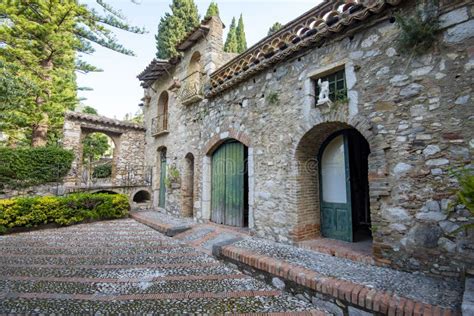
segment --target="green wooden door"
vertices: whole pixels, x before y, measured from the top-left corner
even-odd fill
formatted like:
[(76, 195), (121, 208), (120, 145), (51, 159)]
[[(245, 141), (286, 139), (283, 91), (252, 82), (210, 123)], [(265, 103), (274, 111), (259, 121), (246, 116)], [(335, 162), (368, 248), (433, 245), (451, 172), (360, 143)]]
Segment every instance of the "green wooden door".
[(159, 198), (159, 207), (164, 208), (165, 208), (166, 185), (165, 183), (166, 175), (166, 157), (162, 154), (160, 165), (160, 179)]
[(331, 139), (323, 148), (323, 152), (320, 156), (320, 189), (321, 211), (321, 226), (322, 236), (330, 238), (352, 242), (353, 238), (352, 225), (352, 216), (351, 199), (348, 144), (348, 139), (346, 135), (341, 134)]
[(244, 156), (244, 145), (235, 141), (233, 142), (227, 142), (217, 149), (212, 158), (211, 199), (211, 220), (216, 223), (234, 226), (244, 226), (244, 177), (245, 173)]

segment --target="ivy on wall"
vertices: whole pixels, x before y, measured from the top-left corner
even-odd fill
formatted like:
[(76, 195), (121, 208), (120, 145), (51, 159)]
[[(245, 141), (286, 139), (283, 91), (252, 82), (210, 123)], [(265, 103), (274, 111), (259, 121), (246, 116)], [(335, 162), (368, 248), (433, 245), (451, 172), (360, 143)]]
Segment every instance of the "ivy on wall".
[(0, 148), (0, 189), (5, 188), (19, 188), (42, 184), (50, 182), (56, 182), (66, 175), (70, 168), (74, 157), (72, 151), (66, 150), (59, 147), (39, 147), (35, 148)]

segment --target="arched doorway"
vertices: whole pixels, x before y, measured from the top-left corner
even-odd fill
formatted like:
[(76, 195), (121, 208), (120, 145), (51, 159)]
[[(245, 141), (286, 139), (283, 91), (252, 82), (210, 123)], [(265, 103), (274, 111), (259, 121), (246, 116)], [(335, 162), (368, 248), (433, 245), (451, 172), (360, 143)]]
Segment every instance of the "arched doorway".
[(368, 175), (368, 156), (370, 152), (369, 144), (361, 134), (354, 129), (343, 129), (328, 136), (322, 145), (318, 156), (319, 166), (319, 179), (321, 232), (321, 236), (346, 241), (361, 241), (371, 238), (370, 223), (370, 209)]
[(134, 194), (133, 198), (133, 202), (138, 203), (147, 203), (149, 202), (151, 197), (149, 192), (144, 190), (141, 190)]
[(229, 139), (222, 144), (213, 152), (211, 160), (211, 221), (221, 224), (240, 227), (244, 227), (248, 226), (248, 179), (247, 164), (248, 150), (245, 145), (234, 139)]
[(194, 201), (194, 156), (189, 152), (185, 157), (185, 167), (183, 176), (182, 191), (182, 216), (187, 217), (193, 217)]

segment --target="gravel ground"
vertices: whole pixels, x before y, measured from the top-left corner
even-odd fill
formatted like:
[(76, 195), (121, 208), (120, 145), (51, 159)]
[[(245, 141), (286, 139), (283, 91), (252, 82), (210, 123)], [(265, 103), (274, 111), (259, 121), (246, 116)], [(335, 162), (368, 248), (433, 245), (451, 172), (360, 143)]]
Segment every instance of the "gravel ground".
[(232, 245), (234, 246), (247, 249), (260, 254), (289, 262), (315, 271), (325, 276), (334, 277), (373, 288), (392, 292), (401, 296), (421, 301), (430, 304), (458, 308), (462, 297), (462, 284), (456, 280), (447, 281), (419, 274), (414, 274), (381, 267), (374, 266), (349, 260), (294, 247), (280, 244), (262, 239), (252, 238), (248, 238)]
[(133, 220), (126, 219), (4, 236), (0, 236), (0, 314), (92, 314), (96, 315), (117, 314), (175, 314), (198, 313), (218, 314), (228, 312), (278, 312), (316, 310), (315, 306), (279, 291), (265, 283), (242, 274), (181, 241), (169, 238)]

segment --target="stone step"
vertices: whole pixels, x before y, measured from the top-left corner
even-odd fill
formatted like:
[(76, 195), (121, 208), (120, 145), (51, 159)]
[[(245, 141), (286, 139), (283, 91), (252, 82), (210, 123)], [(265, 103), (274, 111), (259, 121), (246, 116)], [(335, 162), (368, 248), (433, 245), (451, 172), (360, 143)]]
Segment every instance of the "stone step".
[(274, 295), (280, 295), (279, 291), (263, 282), (251, 278), (241, 274), (235, 275), (223, 275), (219, 278), (204, 276), (200, 278), (181, 279), (175, 280), (171, 278), (157, 278), (154, 280), (148, 280), (145, 278), (141, 280), (129, 280), (129, 282), (117, 282), (117, 279), (93, 279), (94, 282), (85, 282), (89, 279), (78, 279), (74, 281), (57, 281), (61, 278), (45, 278), (42, 280), (2, 280), (0, 287), (0, 292), (19, 293), (42, 293), (100, 295), (153, 294), (176, 293), (197, 293), (201, 292), (212, 293), (220, 293), (229, 291), (238, 292), (252, 291), (257, 297), (259, 293), (265, 296), (267, 292), (273, 291)]
[[(193, 223), (189, 221), (184, 220), (180, 221), (173, 218), (164, 214), (153, 211), (143, 211), (141, 212), (134, 212), (130, 213), (130, 216), (137, 221), (154, 229), (167, 236), (172, 237), (189, 229), (192, 227)], [(167, 221), (167, 217), (169, 220)]]
[(32, 298), (36, 293), (22, 297), (3, 299), (0, 303), (0, 313), (4, 310), (16, 314), (28, 314), (41, 307), (41, 314), (49, 314), (58, 313), (66, 315), (88, 314), (127, 315), (167, 314), (174, 315), (186, 315), (190, 314), (199, 315), (205, 314), (218, 315), (229, 313), (233, 315), (256, 315), (285, 316), (289, 315), (300, 316), (306, 315), (323, 316), (328, 313), (309, 307), (292, 297), (280, 295), (257, 296), (251, 290), (235, 294), (227, 293), (198, 293), (190, 296), (189, 293), (155, 294), (148, 296), (134, 295), (118, 296), (107, 298), (96, 296), (70, 295), (72, 296), (56, 295)]
[(211, 262), (215, 260), (202, 253), (187, 253), (178, 254), (180, 253), (166, 255), (158, 254), (150, 255), (152, 254), (125, 256), (99, 256), (95, 257), (91, 256), (52, 256), (48, 257), (44, 256), (18, 256), (0, 257), (0, 265), (4, 266), (21, 264), (24, 265), (76, 265), (111, 265), (109, 266), (128, 264), (144, 265), (149, 264), (176, 264), (193, 262), (197, 264)]
[[(307, 250), (261, 240), (252, 240), (248, 239), (230, 245), (218, 246), (212, 251), (221, 258), (235, 264), (241, 269), (250, 274), (264, 278), (278, 287), (295, 293), (299, 293), (301, 297), (312, 301), (338, 313), (347, 313), (355, 315), (365, 315), (364, 313), (374, 313), (386, 315), (459, 315), (459, 299), (462, 294), (462, 287), (454, 281), (450, 282), (425, 276), (411, 274), (386, 268), (373, 266), (314, 252)], [(378, 278), (379, 282), (372, 282), (371, 278)], [(354, 278), (348, 277), (360, 275)]]
[(139, 278), (152, 279), (156, 277), (181, 276), (192, 275), (202, 276), (203, 275), (222, 275), (233, 274), (236, 272), (224, 265), (210, 264), (203, 265), (195, 264), (183, 266), (173, 265), (175, 266), (164, 266), (151, 268), (140, 266), (132, 266), (128, 268), (123, 268), (117, 267), (113, 268), (93, 267), (78, 267), (68, 266), (58, 267), (44, 266), (40, 267), (36, 266), (0, 266), (0, 276), (5, 278), (12, 277), (32, 277), (36, 278), (41, 277), (62, 277), (66, 276), (72, 278), (114, 278), (135, 279)]

